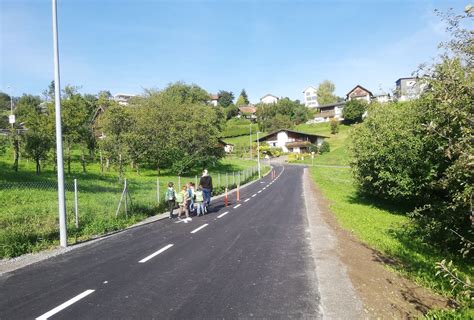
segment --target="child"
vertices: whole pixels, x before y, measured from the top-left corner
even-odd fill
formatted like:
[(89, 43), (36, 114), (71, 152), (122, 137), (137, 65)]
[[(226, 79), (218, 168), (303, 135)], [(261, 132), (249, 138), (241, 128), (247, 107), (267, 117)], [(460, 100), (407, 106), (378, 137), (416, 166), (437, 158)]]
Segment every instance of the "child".
[(189, 182), (188, 185), (188, 189), (187, 189), (190, 200), (189, 201), (189, 209), (190, 213), (193, 213), (194, 211), (194, 207), (195, 189), (195, 185), (193, 182)]
[(200, 185), (195, 193), (195, 202), (197, 210), (197, 216), (204, 215), (204, 208), (203, 203), (204, 199), (203, 195), (202, 186)]
[(175, 199), (176, 201), (175, 195), (176, 193), (173, 187), (174, 186), (173, 182), (169, 182), (168, 185), (168, 189), (167, 189), (165, 197), (168, 205), (169, 213), (169, 219), (173, 219), (174, 217), (173, 212), (175, 205)]
[(184, 186), (183, 185), (182, 190), (176, 197), (179, 207), (178, 220), (182, 216), (183, 212), (184, 211), (186, 218), (187, 221), (189, 218), (189, 214), (188, 207), (189, 197), (186, 186)]

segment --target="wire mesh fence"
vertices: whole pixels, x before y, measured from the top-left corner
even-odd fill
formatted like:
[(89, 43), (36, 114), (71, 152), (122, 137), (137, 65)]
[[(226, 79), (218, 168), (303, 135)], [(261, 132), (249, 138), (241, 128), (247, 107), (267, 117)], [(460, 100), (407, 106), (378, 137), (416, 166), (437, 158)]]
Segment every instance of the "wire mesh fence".
[[(73, 243), (106, 233), (124, 228), (149, 216), (165, 211), (165, 199), (164, 195), (169, 182), (173, 182), (176, 189), (180, 188), (190, 182), (199, 185), (200, 176), (170, 176), (148, 177), (134, 177), (127, 179), (87, 177), (78, 178), (75, 183), (72, 178), (65, 181), (66, 208), (69, 243)], [(0, 258), (13, 256), (45, 248), (57, 243), (59, 236), (58, 228), (57, 187), (57, 181), (52, 180), (22, 181), (0, 181)], [(221, 173), (211, 173), (213, 180), (213, 195), (222, 194), (226, 188), (230, 190), (258, 177), (257, 167), (252, 167), (244, 170)], [(269, 169), (265, 167), (264, 171)]]

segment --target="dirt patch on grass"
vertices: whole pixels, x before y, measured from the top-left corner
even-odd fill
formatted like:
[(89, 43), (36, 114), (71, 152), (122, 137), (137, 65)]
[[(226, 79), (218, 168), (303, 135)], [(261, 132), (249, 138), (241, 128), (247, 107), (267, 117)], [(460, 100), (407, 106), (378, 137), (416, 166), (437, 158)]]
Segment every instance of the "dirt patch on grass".
[(369, 319), (403, 319), (414, 318), (425, 313), (431, 309), (444, 308), (449, 307), (449, 300), (422, 287), (390, 270), (385, 266), (395, 262), (389, 258), (384, 256), (360, 242), (355, 236), (341, 227), (329, 209), (329, 204), (312, 180), (311, 187), (315, 195), (324, 220), (333, 230), (338, 240), (338, 251), (342, 262), (346, 265), (348, 273), (354, 287), (364, 304), (364, 309)]

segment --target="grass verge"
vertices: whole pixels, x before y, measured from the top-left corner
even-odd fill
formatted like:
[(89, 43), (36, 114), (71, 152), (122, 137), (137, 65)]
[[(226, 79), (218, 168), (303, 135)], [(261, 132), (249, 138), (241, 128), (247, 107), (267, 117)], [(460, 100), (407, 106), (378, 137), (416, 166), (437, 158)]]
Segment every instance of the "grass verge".
[[(452, 255), (438, 251), (428, 244), (423, 242), (410, 234), (410, 221), (405, 214), (412, 209), (401, 204), (386, 203), (377, 199), (367, 198), (358, 194), (353, 182), (350, 169), (342, 168), (316, 168), (311, 168), (311, 174), (313, 179), (321, 189), (324, 195), (330, 202), (330, 207), (337, 220), (342, 227), (351, 232), (360, 240), (395, 261), (388, 266), (394, 269), (421, 285), (432, 289), (437, 292), (449, 297), (454, 297), (451, 287), (446, 279), (436, 275), (435, 263), (444, 259), (452, 260), (463, 277), (467, 275), (472, 279), (474, 274), (474, 266), (470, 266), (463, 260), (457, 259)], [(472, 319), (474, 315), (472, 310), (465, 308), (455, 311), (444, 310), (440, 311), (433, 311), (426, 317), (436, 319)]]

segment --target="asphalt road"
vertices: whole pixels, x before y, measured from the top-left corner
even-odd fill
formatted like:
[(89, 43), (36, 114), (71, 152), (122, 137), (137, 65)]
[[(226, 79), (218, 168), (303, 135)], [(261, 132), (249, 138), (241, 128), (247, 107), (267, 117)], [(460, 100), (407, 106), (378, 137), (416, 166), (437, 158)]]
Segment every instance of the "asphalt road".
[(58, 256), (0, 276), (0, 319), (30, 319), (39, 317), (57, 319), (205, 319), (266, 318), (270, 319), (305, 318), (320, 318), (320, 300), (314, 262), (308, 236), (301, 167), (276, 166), (277, 178), (273, 181), (270, 176), (241, 190), (241, 200), (225, 207), (222, 199), (213, 203), (214, 211), (203, 217), (196, 217), (188, 223), (175, 223), (167, 219), (126, 231)]

